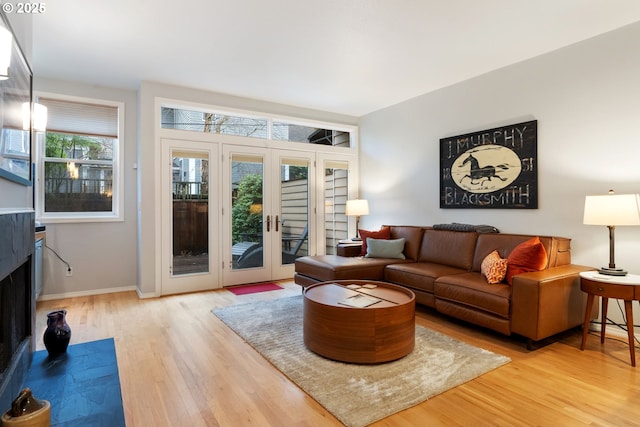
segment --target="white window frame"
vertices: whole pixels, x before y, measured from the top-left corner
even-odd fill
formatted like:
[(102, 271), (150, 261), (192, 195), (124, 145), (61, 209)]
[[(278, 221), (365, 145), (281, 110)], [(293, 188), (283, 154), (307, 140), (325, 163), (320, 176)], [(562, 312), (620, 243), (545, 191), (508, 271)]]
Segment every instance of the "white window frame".
[(118, 111), (118, 137), (114, 142), (112, 163), (113, 171), (112, 196), (112, 210), (108, 212), (44, 212), (44, 159), (46, 138), (44, 132), (34, 132), (35, 137), (36, 153), (37, 160), (36, 165), (35, 194), (36, 220), (46, 223), (70, 223), (93, 222), (119, 222), (124, 221), (124, 132), (125, 102), (48, 93), (39, 93), (35, 96), (65, 101), (101, 105), (116, 107)]
[[(212, 134), (218, 137), (247, 139), (255, 141), (267, 141), (271, 143), (282, 144), (300, 143), (296, 142), (272, 139), (273, 122), (282, 122), (288, 124), (347, 132), (350, 136), (350, 147), (328, 146), (321, 148), (317, 148), (313, 151), (337, 150), (331, 152), (358, 152), (358, 135), (359, 125), (347, 125), (334, 122), (300, 118), (299, 117), (268, 113), (258, 111), (227, 107), (214, 104), (204, 104), (167, 98), (157, 97), (155, 106), (156, 114), (156, 128), (158, 132), (173, 135), (177, 132), (186, 132), (190, 134), (203, 134), (202, 132), (198, 132), (167, 128), (163, 128), (161, 122), (161, 111), (162, 107), (180, 109), (225, 115), (229, 115), (267, 121), (267, 134), (266, 138), (236, 135)], [(295, 149), (289, 144), (289, 148)]]

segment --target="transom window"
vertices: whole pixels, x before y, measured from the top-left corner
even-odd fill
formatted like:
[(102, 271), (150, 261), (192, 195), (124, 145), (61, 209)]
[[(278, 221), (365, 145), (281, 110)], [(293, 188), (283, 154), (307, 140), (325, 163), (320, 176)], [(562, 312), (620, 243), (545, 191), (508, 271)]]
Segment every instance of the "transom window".
[(120, 116), (123, 109), (122, 104), (75, 98), (71, 99), (66, 98), (40, 97), (38, 102), (48, 108), (47, 131), (36, 135), (40, 150), (38, 198), (37, 209), (40, 218), (50, 220), (80, 221), (85, 220), (120, 220), (122, 194), (120, 172)]
[(210, 112), (168, 107), (161, 107), (161, 128), (176, 129), (201, 132), (250, 137), (263, 139), (335, 146), (350, 147), (350, 133), (344, 130), (323, 128), (292, 123), (281, 120), (276, 120), (260, 117), (243, 116), (221, 112)]

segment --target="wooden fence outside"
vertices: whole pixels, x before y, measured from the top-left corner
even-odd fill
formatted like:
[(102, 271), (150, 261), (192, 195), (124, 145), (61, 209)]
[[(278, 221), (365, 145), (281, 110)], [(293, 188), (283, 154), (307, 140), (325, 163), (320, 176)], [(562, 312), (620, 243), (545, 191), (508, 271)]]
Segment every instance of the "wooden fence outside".
[[(208, 233), (209, 217), (207, 200), (189, 200), (181, 199), (173, 201), (173, 227), (174, 255), (199, 255), (209, 251)], [(347, 218), (344, 213), (347, 199), (347, 170), (334, 170), (334, 173), (325, 177), (325, 245), (327, 254), (335, 254), (336, 246), (339, 240), (347, 239)], [(307, 179), (282, 182), (281, 219), (282, 235), (288, 237), (302, 236), (308, 225), (309, 213), (307, 209), (307, 203), (309, 188)], [(296, 255), (300, 256), (308, 254), (308, 237)]]

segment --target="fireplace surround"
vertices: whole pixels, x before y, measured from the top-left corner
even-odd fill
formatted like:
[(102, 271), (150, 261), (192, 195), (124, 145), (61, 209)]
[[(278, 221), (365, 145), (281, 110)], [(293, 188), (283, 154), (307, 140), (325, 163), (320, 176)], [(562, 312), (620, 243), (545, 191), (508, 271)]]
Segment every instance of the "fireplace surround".
[(34, 252), (35, 247), (34, 220), (34, 210), (0, 210), (0, 413), (3, 413), (10, 408), (11, 402), (25, 385), (25, 381), (35, 347), (34, 331), (35, 327)]

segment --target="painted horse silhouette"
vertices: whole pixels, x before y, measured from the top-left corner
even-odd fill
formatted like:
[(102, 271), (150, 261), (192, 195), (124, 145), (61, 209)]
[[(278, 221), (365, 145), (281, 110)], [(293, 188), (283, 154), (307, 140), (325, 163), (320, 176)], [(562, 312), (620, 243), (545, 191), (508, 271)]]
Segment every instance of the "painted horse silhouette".
[(461, 163), (463, 164), (458, 167), (462, 167), (471, 162), (469, 174), (463, 176), (460, 180), (461, 183), (466, 178), (470, 179), (472, 185), (482, 185), (487, 181), (491, 181), (492, 178), (497, 178), (502, 181), (507, 181), (509, 178), (504, 178), (497, 175), (496, 168), (500, 169), (504, 171), (509, 169), (509, 166), (505, 164), (500, 164), (495, 166), (489, 165), (480, 167), (477, 159), (471, 154)]

